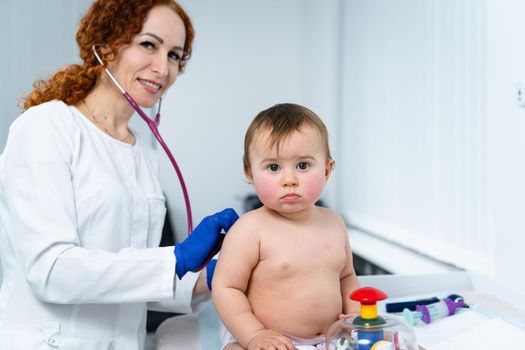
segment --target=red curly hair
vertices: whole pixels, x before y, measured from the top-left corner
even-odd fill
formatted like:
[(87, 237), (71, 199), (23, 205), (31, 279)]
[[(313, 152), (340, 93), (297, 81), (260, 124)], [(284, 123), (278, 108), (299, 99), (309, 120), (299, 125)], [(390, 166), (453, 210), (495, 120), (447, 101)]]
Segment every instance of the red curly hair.
[(98, 77), (102, 72), (104, 68), (96, 59), (92, 51), (92, 45), (102, 45), (108, 50), (103, 53), (99, 51), (104, 63), (114, 60), (120, 47), (131, 42), (132, 38), (140, 32), (147, 15), (154, 6), (168, 6), (180, 17), (184, 24), (186, 35), (184, 46), (184, 52), (179, 64), (179, 71), (182, 73), (187, 62), (191, 56), (194, 31), (190, 18), (180, 5), (173, 0), (96, 0), (89, 9), (82, 19), (77, 31), (76, 38), (80, 51), (79, 55), (84, 64), (74, 64), (66, 66), (56, 72), (47, 80), (38, 80), (33, 84), (33, 88), (21, 101), (21, 107), (25, 110), (33, 106), (55, 99), (60, 100), (69, 105), (74, 105), (83, 99), (94, 86)]

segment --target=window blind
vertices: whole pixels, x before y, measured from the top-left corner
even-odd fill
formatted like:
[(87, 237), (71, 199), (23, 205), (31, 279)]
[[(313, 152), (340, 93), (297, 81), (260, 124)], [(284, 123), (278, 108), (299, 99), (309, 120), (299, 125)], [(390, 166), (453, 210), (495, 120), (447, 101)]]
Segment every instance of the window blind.
[(343, 10), (341, 122), (338, 136), (340, 196), (338, 200), (341, 210), (352, 225), (458, 267), (493, 274), (494, 269), (490, 220), (487, 211), (487, 198), (485, 82), (485, 5), (483, 1), (414, 1), (342, 1)]

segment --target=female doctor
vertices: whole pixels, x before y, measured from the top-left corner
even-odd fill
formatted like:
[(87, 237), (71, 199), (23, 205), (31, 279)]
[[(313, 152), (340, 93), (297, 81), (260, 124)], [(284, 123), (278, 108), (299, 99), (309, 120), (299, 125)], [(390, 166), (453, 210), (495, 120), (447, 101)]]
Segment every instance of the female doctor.
[(212, 272), (190, 273), (203, 265), (221, 236), (237, 220), (237, 214), (229, 208), (204, 219), (187, 239), (173, 247), (158, 247), (166, 209), (157, 172), (157, 158), (153, 151), (127, 127), (134, 111), (104, 70), (92, 51), (94, 46), (109, 71), (140, 107), (153, 107), (182, 71), (190, 56), (194, 34), (191, 22), (184, 10), (173, 0), (95, 0), (81, 22), (76, 35), (83, 64), (67, 66), (57, 72), (47, 81), (38, 81), (23, 101), (24, 113), (11, 125), (6, 147), (0, 159), (0, 252), (3, 274), (0, 296), (0, 349), (20, 350), (41, 349), (141, 349), (145, 341), (146, 302), (159, 301), (172, 303), (178, 312), (191, 312), (192, 298), (208, 291), (205, 277), (211, 278)]

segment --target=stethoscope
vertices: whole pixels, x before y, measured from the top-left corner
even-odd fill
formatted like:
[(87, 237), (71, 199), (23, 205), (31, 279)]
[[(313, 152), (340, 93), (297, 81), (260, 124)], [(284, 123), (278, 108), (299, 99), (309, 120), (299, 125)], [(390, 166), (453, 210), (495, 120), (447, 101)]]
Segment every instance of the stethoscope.
[(158, 131), (158, 126), (160, 123), (160, 116), (161, 98), (159, 101), (157, 112), (154, 120), (148, 117), (136, 102), (122, 87), (110, 72), (104, 65), (103, 61), (96, 51), (96, 45), (92, 45), (92, 50), (98, 62), (103, 66), (105, 71), (110, 78), (133, 108), (147, 124), (153, 134), (164, 150), (171, 162), (177, 174), (180, 183), (184, 198), (186, 209), (188, 232), (189, 235), (193, 230), (191, 207), (185, 183), (182, 174), (174, 157)]

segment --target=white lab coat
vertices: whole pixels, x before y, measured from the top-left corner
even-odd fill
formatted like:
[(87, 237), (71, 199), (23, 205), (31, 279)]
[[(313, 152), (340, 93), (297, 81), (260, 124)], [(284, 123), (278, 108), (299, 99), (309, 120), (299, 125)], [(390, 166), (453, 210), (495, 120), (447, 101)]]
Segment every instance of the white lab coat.
[(75, 108), (56, 100), (29, 109), (11, 125), (6, 147), (0, 159), (0, 254), (3, 272), (3, 279), (0, 294), (0, 350), (63, 349), (99, 350), (112, 349), (142, 349), (145, 335), (146, 306), (149, 301), (173, 302), (175, 311), (191, 312), (190, 301), (197, 274), (189, 274), (181, 281), (175, 280), (175, 260), (172, 247), (158, 247), (166, 209), (157, 174), (158, 165), (155, 153), (139, 140), (132, 146), (112, 138), (100, 130)]

